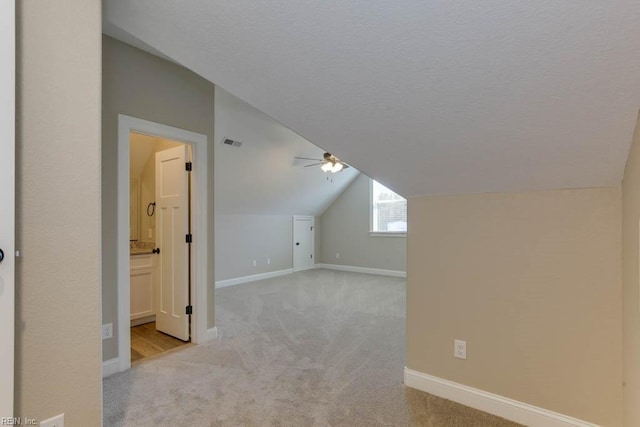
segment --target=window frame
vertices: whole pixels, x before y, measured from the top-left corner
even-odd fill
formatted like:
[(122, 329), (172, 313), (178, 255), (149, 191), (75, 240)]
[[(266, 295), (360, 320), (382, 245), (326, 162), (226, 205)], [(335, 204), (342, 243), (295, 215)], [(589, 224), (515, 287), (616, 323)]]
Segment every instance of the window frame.
[[(373, 185), (374, 179), (369, 177), (369, 235), (373, 237), (395, 237), (406, 238), (408, 232), (390, 231), (374, 231), (374, 210), (373, 189)], [(408, 217), (407, 222), (408, 224)]]

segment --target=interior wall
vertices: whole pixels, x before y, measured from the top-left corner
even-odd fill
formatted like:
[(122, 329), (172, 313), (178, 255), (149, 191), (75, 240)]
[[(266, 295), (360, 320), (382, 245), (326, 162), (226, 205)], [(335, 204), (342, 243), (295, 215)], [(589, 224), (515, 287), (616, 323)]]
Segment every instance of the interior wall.
[[(293, 268), (293, 215), (309, 215), (318, 217), (360, 173), (352, 168), (336, 174), (327, 174), (318, 167), (308, 168), (303, 167), (315, 161), (297, 161), (294, 157), (322, 158), (324, 151), (268, 116), (224, 90), (217, 88), (215, 98), (215, 112), (216, 236), (216, 281), (218, 281)], [(242, 142), (242, 147), (231, 147), (220, 144), (225, 137)], [(320, 240), (316, 238), (316, 249)], [(272, 262), (267, 265), (267, 257)]]
[[(318, 231), (320, 235), (320, 254), (318, 262), (322, 263), (402, 271), (406, 271), (406, 237), (370, 236), (370, 179), (361, 173), (356, 179), (323, 214), (320, 219)], [(335, 258), (338, 253), (340, 258)]]
[[(621, 250), (621, 190), (616, 188), (585, 189), (415, 198), (409, 200), (407, 315), (407, 366), (411, 369), (602, 425), (617, 426), (622, 423)], [(467, 340), (468, 360), (453, 358), (453, 338)]]
[[(216, 240), (218, 247), (216, 259), (216, 281), (224, 280), (258, 274), (283, 270), (292, 268), (293, 260), (292, 240), (293, 236), (292, 216), (274, 215), (233, 215), (217, 213), (216, 218)], [(252, 267), (255, 259), (257, 267)], [(266, 264), (269, 257), (271, 264)]]
[[(184, 68), (108, 37), (103, 36), (102, 144), (102, 201), (103, 273), (102, 302), (103, 323), (113, 323), (114, 337), (103, 341), (103, 361), (117, 357), (117, 247), (116, 234), (117, 202), (117, 140), (118, 114), (123, 114), (207, 135), (210, 144), (214, 137), (214, 85)], [(212, 267), (215, 261), (213, 240), (214, 230), (213, 204), (214, 200), (214, 150), (210, 148), (208, 161), (209, 204), (207, 216), (209, 220), (209, 233), (207, 240), (209, 263)], [(214, 311), (215, 307), (214, 276), (213, 268), (209, 268), (208, 287), (208, 300), (207, 327), (213, 327), (215, 323)]]
[(640, 231), (639, 227), (640, 215), (640, 121), (638, 121), (634, 135), (633, 142), (627, 162), (622, 187), (622, 245), (623, 268), (622, 272), (623, 286), (623, 335), (624, 351), (623, 356), (624, 362), (624, 426), (631, 426), (640, 425), (640, 371), (640, 304), (639, 247)]
[(155, 222), (155, 216), (148, 216), (147, 211), (149, 203), (155, 202), (155, 155), (156, 149), (154, 144), (153, 152), (147, 161), (139, 178), (140, 185), (139, 218), (140, 229), (139, 240), (146, 242), (154, 242), (156, 237)]
[(43, 420), (64, 412), (66, 426), (97, 426), (102, 424), (101, 386), (100, 295), (100, 164), (101, 1), (73, 0), (62, 2), (46, 2), (28, 0), (17, 2), (17, 41), (16, 246), (22, 253), (16, 264), (16, 286), (15, 415)]
[[(138, 241), (145, 242), (155, 242), (156, 231), (155, 228), (155, 215), (149, 216), (146, 211), (150, 203), (155, 203), (155, 154), (161, 151), (176, 147), (182, 145), (181, 143), (165, 139), (152, 137), (144, 135), (132, 134), (130, 142), (131, 158), (135, 156), (137, 151), (144, 155), (148, 155), (147, 159), (138, 176), (140, 189), (139, 193), (139, 207), (138, 211), (139, 235)], [(131, 178), (135, 172), (131, 169)]]

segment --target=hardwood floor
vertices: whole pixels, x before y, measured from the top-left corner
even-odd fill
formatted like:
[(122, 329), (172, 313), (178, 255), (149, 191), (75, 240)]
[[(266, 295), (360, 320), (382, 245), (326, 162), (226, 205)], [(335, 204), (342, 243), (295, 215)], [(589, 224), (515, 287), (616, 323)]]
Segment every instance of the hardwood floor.
[(185, 342), (156, 330), (156, 326), (155, 321), (137, 326), (131, 328), (131, 362), (133, 363), (149, 357), (158, 355), (171, 350), (192, 344), (189, 342)]

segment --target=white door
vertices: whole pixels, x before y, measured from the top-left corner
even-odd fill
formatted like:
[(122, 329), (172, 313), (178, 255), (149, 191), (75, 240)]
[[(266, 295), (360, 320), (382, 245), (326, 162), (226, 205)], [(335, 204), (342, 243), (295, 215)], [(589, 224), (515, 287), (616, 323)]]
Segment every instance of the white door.
[(189, 301), (189, 246), (186, 242), (186, 236), (189, 232), (189, 214), (188, 173), (185, 167), (187, 159), (186, 144), (178, 147), (156, 153), (156, 245), (160, 250), (158, 262), (158, 282), (156, 321), (156, 329), (185, 341), (189, 341), (189, 318), (185, 311)]
[(314, 216), (293, 216), (293, 237), (294, 271), (303, 270), (313, 268), (315, 262), (314, 257)]
[(0, 376), (0, 416), (9, 417), (13, 415), (14, 365), (14, 310), (15, 304), (14, 289), (15, 249), (14, 245), (15, 227), (15, 93), (15, 19), (14, 0), (0, 0), (0, 247), (2, 251), (0, 265)]

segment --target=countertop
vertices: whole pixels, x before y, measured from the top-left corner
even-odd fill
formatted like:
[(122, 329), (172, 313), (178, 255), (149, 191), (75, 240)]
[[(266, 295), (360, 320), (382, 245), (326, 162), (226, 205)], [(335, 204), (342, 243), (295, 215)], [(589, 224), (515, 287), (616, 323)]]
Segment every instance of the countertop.
[(153, 249), (155, 249), (155, 242), (150, 242), (130, 241), (130, 256), (152, 254)]

